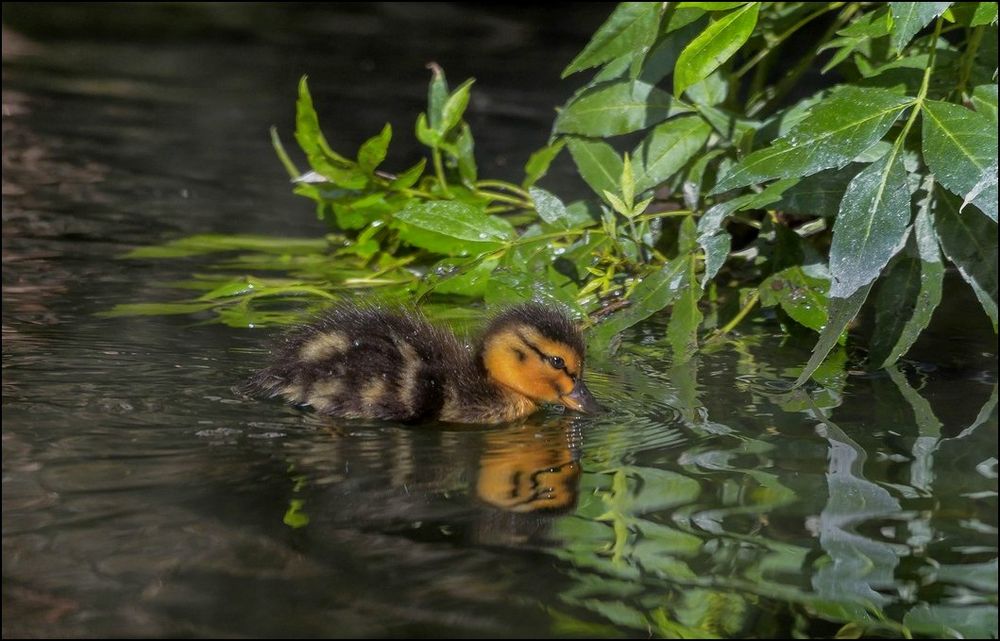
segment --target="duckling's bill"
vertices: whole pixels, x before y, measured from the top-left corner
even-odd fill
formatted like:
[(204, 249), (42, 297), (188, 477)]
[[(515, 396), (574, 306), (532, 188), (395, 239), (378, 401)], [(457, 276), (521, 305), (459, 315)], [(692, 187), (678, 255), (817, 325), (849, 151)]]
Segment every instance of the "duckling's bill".
[(570, 393), (560, 396), (560, 402), (572, 410), (583, 413), (597, 413), (602, 409), (582, 380), (577, 380), (575, 385)]

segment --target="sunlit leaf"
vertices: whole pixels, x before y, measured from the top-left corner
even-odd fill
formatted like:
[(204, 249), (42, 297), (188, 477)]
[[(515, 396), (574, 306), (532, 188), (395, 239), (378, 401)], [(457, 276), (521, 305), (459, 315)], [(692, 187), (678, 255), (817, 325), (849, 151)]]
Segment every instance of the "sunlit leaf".
[(929, 100), (924, 102), (923, 117), (923, 148), (924, 158), (939, 183), (952, 192), (964, 197), (979, 185), (985, 185), (971, 201), (996, 223), (998, 194), (996, 181), (998, 136), (996, 124), (983, 115), (955, 104)]
[(889, 2), (892, 19), (891, 41), (894, 49), (899, 52), (906, 46), (917, 32), (942, 13), (953, 3), (950, 2)]
[(699, 117), (691, 115), (673, 119), (653, 128), (632, 154), (636, 164), (635, 191), (639, 193), (659, 185), (674, 175), (700, 150), (707, 140), (711, 130), (708, 124)]
[(836, 298), (848, 298), (861, 288), (873, 282), (890, 259), (902, 248), (911, 214), (910, 195), (902, 155), (893, 152), (860, 172), (848, 185), (833, 230), (833, 238), (830, 250), (830, 270), (833, 279), (829, 296)]
[(563, 78), (577, 72), (609, 61), (626, 54), (632, 54), (650, 46), (655, 38), (662, 5), (658, 3), (640, 2), (624, 2), (619, 4), (609, 18), (597, 30), (591, 40), (580, 54), (575, 57), (562, 73)]
[[(998, 86), (994, 84), (980, 85), (974, 88), (972, 96), (972, 102), (976, 109), (977, 113), (981, 114), (994, 124), (995, 128), (998, 121)], [(992, 4), (996, 10), (997, 3), (979, 3), (982, 4)]]
[(679, 57), (674, 71), (674, 96), (680, 96), (686, 88), (704, 79), (729, 58), (743, 45), (750, 36), (757, 21), (759, 3), (753, 2), (733, 10), (712, 23), (686, 47)]
[(396, 214), (396, 219), (415, 227), (465, 241), (500, 244), (510, 239), (513, 234), (513, 228), (508, 222), (494, 216), (487, 216), (482, 208), (455, 201), (430, 201), (426, 202), (412, 201), (404, 209)]
[(550, 192), (540, 188), (532, 187), (529, 191), (536, 210), (541, 218), (548, 223), (559, 227), (568, 228), (569, 214), (565, 205), (559, 198)]
[(623, 161), (611, 146), (603, 142), (571, 138), (567, 142), (571, 154), (581, 175), (595, 193), (602, 196), (605, 191), (616, 192), (623, 165)]
[(752, 153), (735, 166), (716, 186), (712, 194), (770, 179), (794, 176), (806, 176), (831, 167), (842, 167), (880, 140), (903, 111), (912, 103), (912, 99), (878, 88), (846, 87), (814, 106), (809, 115), (795, 126), (788, 135), (775, 141), (771, 146)]
[(618, 135), (640, 130), (660, 122), (674, 115), (691, 111), (690, 107), (675, 99), (668, 93), (640, 80), (622, 80), (595, 87), (584, 92), (563, 108), (556, 120), (554, 127), (556, 133), (601, 137)]

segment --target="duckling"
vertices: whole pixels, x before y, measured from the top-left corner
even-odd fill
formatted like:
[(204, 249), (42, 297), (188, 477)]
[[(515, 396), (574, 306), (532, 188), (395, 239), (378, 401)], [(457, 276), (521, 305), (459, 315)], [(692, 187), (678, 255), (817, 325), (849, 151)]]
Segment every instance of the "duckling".
[(288, 335), (277, 352), (276, 363), (254, 374), (243, 390), (251, 396), (282, 396), (293, 403), (312, 406), (318, 412), (335, 417), (377, 419), (414, 423), (434, 420), (446, 422), (492, 424), (515, 420), (534, 412), (541, 403), (557, 403), (586, 414), (599, 408), (583, 381), (585, 343), (577, 326), (561, 312), (535, 302), (512, 307), (493, 317), (471, 350), (447, 330), (434, 326), (417, 313), (394, 313), (375, 306), (338, 305), (312, 323)]

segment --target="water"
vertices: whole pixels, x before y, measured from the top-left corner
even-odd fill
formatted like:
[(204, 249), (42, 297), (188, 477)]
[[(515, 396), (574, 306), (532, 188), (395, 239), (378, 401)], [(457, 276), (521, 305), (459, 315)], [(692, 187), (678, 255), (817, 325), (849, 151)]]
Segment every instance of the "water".
[[(476, 75), (472, 117), (483, 174), (514, 178), (528, 153), (544, 141), (552, 111), (571, 91), (555, 79), (607, 10), (505, 10), (398, 5), (344, 9), (167, 5), (153, 8), (56, 9), (5, 5), (3, 102), (3, 632), (5, 636), (831, 636), (835, 634), (997, 636), (997, 343), (970, 295), (944, 306), (910, 360), (891, 372), (864, 374), (858, 353), (842, 354), (806, 392), (784, 393), (780, 384), (806, 362), (813, 338), (786, 338), (774, 321), (746, 325), (739, 340), (709, 344), (686, 365), (671, 362), (661, 319), (629, 331), (615, 357), (593, 361), (588, 384), (609, 411), (596, 417), (575, 417), (551, 410), (502, 429), (411, 428), (364, 422), (331, 422), (280, 404), (237, 400), (230, 388), (265, 360), (268, 333), (200, 323), (198, 316), (103, 318), (94, 315), (119, 303), (164, 300), (167, 283), (199, 271), (198, 259), (123, 261), (117, 257), (133, 247), (207, 231), (314, 236), (322, 231), (305, 201), (294, 198), (266, 139), (271, 123), (290, 135), (295, 83), (306, 71), (334, 146), (352, 149), (388, 121), (405, 133), (425, 98), (426, 61), (439, 61), (454, 82)], [(400, 133), (390, 166), (409, 166), (419, 150)], [(560, 191), (578, 188), (562, 165), (552, 178)]]

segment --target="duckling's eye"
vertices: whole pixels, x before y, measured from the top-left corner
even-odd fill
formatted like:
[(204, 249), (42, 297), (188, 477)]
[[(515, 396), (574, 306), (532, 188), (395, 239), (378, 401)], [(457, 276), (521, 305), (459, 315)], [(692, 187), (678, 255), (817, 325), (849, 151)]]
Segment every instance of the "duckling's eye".
[(564, 359), (558, 356), (552, 356), (548, 359), (551, 366), (557, 370), (565, 368), (565, 364)]

